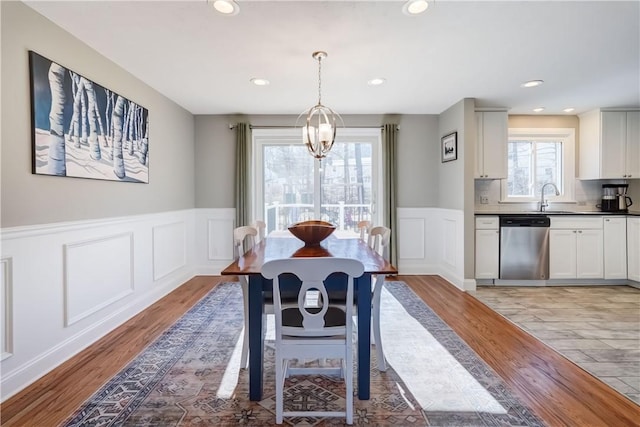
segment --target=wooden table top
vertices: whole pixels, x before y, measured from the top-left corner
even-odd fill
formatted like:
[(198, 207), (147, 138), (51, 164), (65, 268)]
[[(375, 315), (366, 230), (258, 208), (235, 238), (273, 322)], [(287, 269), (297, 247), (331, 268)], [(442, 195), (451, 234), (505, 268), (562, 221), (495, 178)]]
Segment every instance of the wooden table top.
[(259, 275), (263, 264), (269, 260), (296, 257), (336, 257), (358, 259), (364, 264), (365, 273), (397, 275), (397, 269), (372, 249), (364, 242), (358, 238), (337, 238), (332, 234), (318, 246), (310, 247), (305, 247), (302, 241), (294, 237), (268, 237), (264, 239), (222, 271), (220, 275)]

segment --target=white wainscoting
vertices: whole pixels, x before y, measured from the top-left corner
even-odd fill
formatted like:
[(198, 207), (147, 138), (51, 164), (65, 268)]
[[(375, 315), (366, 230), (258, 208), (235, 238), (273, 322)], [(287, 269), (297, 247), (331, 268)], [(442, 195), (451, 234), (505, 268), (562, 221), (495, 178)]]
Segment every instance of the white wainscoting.
[(153, 274), (154, 280), (158, 280), (185, 266), (187, 262), (186, 256), (187, 250), (186, 225), (183, 221), (170, 224), (163, 224), (152, 228), (153, 242)]
[(12, 279), (11, 268), (12, 262), (11, 258), (2, 258), (0, 261), (0, 360), (3, 360), (11, 356), (13, 351), (13, 327), (12, 304)]
[(197, 209), (195, 216), (196, 225), (195, 252), (195, 274), (200, 275), (219, 275), (222, 270), (233, 261), (233, 230), (235, 226), (235, 209), (229, 208), (224, 209)]
[[(191, 209), (187, 210), (117, 218), (50, 224), (2, 229), (0, 301), (2, 370), (0, 401), (5, 400), (79, 352), (196, 275), (218, 275), (233, 259), (232, 235), (235, 222), (235, 209)], [(398, 267), (401, 274), (439, 274), (464, 290), (463, 212), (433, 208), (399, 208), (398, 213)]]
[(464, 269), (464, 232), (463, 211), (434, 208), (397, 208), (398, 232), (398, 269), (400, 274), (411, 275), (440, 275), (461, 289), (465, 290)]
[(133, 233), (126, 233), (64, 245), (65, 297), (65, 326), (70, 326), (78, 321), (95, 313), (134, 292), (133, 273)]
[[(5, 400), (126, 321), (193, 277), (197, 249), (196, 236), (207, 232), (205, 227), (196, 227), (196, 210), (187, 210), (126, 217), (9, 228), (2, 229), (0, 311), (2, 321), (1, 401)], [(206, 213), (213, 219), (216, 215), (216, 210)], [(227, 213), (224, 209), (219, 216), (226, 219)], [(229, 252), (233, 248), (229, 240)]]

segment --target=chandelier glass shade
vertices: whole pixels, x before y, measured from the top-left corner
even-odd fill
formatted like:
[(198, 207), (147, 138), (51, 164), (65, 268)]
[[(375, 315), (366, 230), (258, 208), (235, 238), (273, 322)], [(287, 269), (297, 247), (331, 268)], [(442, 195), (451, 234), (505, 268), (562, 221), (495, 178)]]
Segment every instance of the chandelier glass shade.
[(314, 106), (300, 114), (298, 121), (303, 115), (307, 117), (302, 127), (302, 133), (303, 141), (312, 156), (317, 159), (321, 159), (327, 156), (335, 142), (338, 120), (343, 127), (342, 118), (330, 108), (322, 104), (321, 95), (321, 60), (327, 56), (326, 52), (319, 51), (312, 54), (312, 57), (318, 61), (318, 103)]

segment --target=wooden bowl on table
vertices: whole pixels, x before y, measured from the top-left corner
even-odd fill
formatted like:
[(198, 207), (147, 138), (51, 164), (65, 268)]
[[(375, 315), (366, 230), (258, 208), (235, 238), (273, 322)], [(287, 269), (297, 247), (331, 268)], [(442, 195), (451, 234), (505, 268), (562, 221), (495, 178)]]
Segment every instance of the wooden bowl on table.
[(328, 222), (317, 220), (310, 220), (297, 223), (287, 228), (293, 235), (304, 242), (306, 246), (317, 246), (334, 232), (336, 227), (332, 224)]

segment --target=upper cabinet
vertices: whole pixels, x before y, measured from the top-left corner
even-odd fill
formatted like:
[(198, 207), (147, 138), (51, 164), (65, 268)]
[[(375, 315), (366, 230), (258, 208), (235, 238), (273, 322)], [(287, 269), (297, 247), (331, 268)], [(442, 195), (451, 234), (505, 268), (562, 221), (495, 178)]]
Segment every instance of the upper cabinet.
[(640, 179), (640, 111), (618, 111), (596, 110), (580, 115), (580, 143), (579, 147), (580, 159), (580, 166), (579, 175), (581, 179)]
[(507, 110), (502, 111), (476, 111), (477, 135), (476, 157), (475, 178), (486, 179), (502, 179), (507, 178), (507, 152), (508, 130), (508, 119)]

